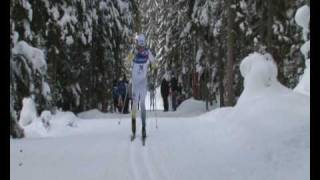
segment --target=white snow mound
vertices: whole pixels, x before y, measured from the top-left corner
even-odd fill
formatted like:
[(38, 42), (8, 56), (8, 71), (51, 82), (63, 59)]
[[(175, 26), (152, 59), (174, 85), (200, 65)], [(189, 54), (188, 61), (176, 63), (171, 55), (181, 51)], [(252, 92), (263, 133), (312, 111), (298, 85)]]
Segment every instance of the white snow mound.
[(28, 97), (23, 99), (23, 105), (22, 109), (20, 113), (20, 117), (19, 122), (22, 127), (26, 126), (32, 123), (37, 117), (37, 113), (35, 105), (35, 103), (32, 98)]
[[(207, 130), (202, 129), (202, 132), (212, 143), (206, 147), (215, 152), (215, 157), (222, 157), (213, 159), (212, 162), (227, 164), (229, 165), (221, 169), (219, 179), (271, 179), (275, 180), (288, 179), (294, 180), (309, 179), (310, 175), (310, 138), (309, 134), (310, 130), (310, 99), (306, 96), (297, 93), (291, 92), (281, 94), (276, 91), (270, 92), (266, 91), (261, 93), (261, 98), (250, 101), (246, 101), (233, 107), (220, 108), (199, 117), (207, 123)], [(230, 168), (235, 172), (230, 174)]]
[(289, 89), (280, 84), (277, 79), (277, 67), (271, 55), (267, 53), (263, 55), (259, 53), (254, 52), (243, 59), (240, 65), (240, 70), (241, 74), (244, 78), (244, 90), (239, 98), (238, 103), (255, 98), (260, 97), (262, 92), (267, 91), (274, 92), (272, 93), (279, 92), (288, 92)]
[(24, 127), (24, 130), (27, 138), (51, 137), (62, 136), (63, 136), (69, 133), (69, 134), (73, 132), (73, 127), (77, 127), (76, 121), (78, 120), (74, 113), (70, 112), (60, 112), (60, 111), (53, 115), (48, 111), (43, 111), (40, 117), (35, 119), (32, 123)]
[(184, 101), (178, 106), (177, 111), (178, 112), (187, 112), (185, 113), (192, 112), (205, 112), (205, 103), (202, 101), (196, 100), (193, 98), (189, 98), (191, 99), (188, 99)]

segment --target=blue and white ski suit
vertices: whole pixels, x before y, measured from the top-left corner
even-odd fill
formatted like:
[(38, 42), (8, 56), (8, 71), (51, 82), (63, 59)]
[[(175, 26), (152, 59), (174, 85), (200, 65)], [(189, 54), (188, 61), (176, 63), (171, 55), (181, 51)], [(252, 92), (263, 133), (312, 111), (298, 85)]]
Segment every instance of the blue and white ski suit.
[(146, 128), (146, 114), (145, 99), (147, 91), (147, 75), (148, 67), (149, 63), (154, 63), (155, 61), (154, 57), (151, 52), (151, 51), (145, 48), (136, 53), (132, 61), (132, 98), (133, 102), (132, 109), (132, 117), (135, 118), (137, 110), (138, 104), (140, 101), (141, 112), (142, 126)]

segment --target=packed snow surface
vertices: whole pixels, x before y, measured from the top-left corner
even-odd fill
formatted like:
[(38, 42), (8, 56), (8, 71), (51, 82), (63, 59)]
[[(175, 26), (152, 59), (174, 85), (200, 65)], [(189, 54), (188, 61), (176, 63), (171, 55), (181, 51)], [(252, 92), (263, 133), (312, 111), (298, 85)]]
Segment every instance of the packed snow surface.
[[(286, 88), (273, 79), (276, 73), (269, 55), (251, 54), (242, 63), (241, 71), (245, 79), (245, 89), (236, 106), (232, 107), (217, 108), (206, 113), (195, 112), (199, 102), (192, 99), (185, 101), (176, 112), (148, 111), (147, 116), (147, 137), (146, 146), (142, 146), (141, 137), (141, 124), (139, 115), (137, 123), (137, 138), (132, 142), (130, 141), (131, 125), (130, 115), (110, 114), (102, 113), (96, 110), (80, 113), (77, 118), (72, 112), (59, 112), (53, 116), (48, 113), (41, 114), (43, 120), (50, 123), (50, 128), (43, 130), (44, 134), (33, 134), (26, 130), (27, 139), (10, 139), (10, 174), (12, 180), (28, 179), (37, 180), (54, 180), (58, 179), (97, 180), (105, 179), (122, 180), (208, 180), (216, 179), (221, 180), (306, 180), (310, 178), (310, 97)], [(43, 121), (38, 120), (38, 129)], [(260, 73), (259, 77), (252, 77)]]

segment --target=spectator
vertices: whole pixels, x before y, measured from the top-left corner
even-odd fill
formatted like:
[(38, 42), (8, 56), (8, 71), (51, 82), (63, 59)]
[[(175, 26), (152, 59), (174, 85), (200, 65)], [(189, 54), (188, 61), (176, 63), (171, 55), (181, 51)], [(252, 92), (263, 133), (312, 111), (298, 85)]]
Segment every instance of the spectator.
[(168, 101), (169, 89), (169, 85), (167, 80), (165, 79), (167, 78), (163, 78), (162, 82), (161, 83), (161, 94), (163, 101), (164, 108), (164, 112), (168, 111)]
[(125, 96), (127, 96), (128, 82), (125, 75), (124, 75), (122, 79), (118, 84), (118, 87), (119, 99), (118, 103), (120, 107), (120, 112), (123, 113), (127, 114), (128, 112), (128, 106), (129, 100), (128, 102), (128, 97)]
[(113, 88), (112, 92), (113, 102), (113, 109), (115, 113), (119, 107), (118, 106), (118, 96), (119, 98), (118, 91), (117, 82), (116, 78), (113, 82)]

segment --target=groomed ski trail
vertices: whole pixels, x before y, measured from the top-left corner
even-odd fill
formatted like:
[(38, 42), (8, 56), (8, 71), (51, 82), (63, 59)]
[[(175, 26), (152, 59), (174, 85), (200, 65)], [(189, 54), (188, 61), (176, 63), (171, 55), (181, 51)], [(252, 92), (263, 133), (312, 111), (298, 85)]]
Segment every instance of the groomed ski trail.
[(151, 141), (152, 136), (148, 135), (147, 136), (146, 143), (143, 147), (142, 142), (141, 135), (138, 134), (133, 141), (129, 143), (129, 151), (130, 169), (133, 179), (134, 180), (170, 180), (167, 177), (163, 172), (164, 172), (162, 168), (160, 168), (160, 163), (155, 162), (152, 153), (151, 149), (152, 143), (148, 142)]

